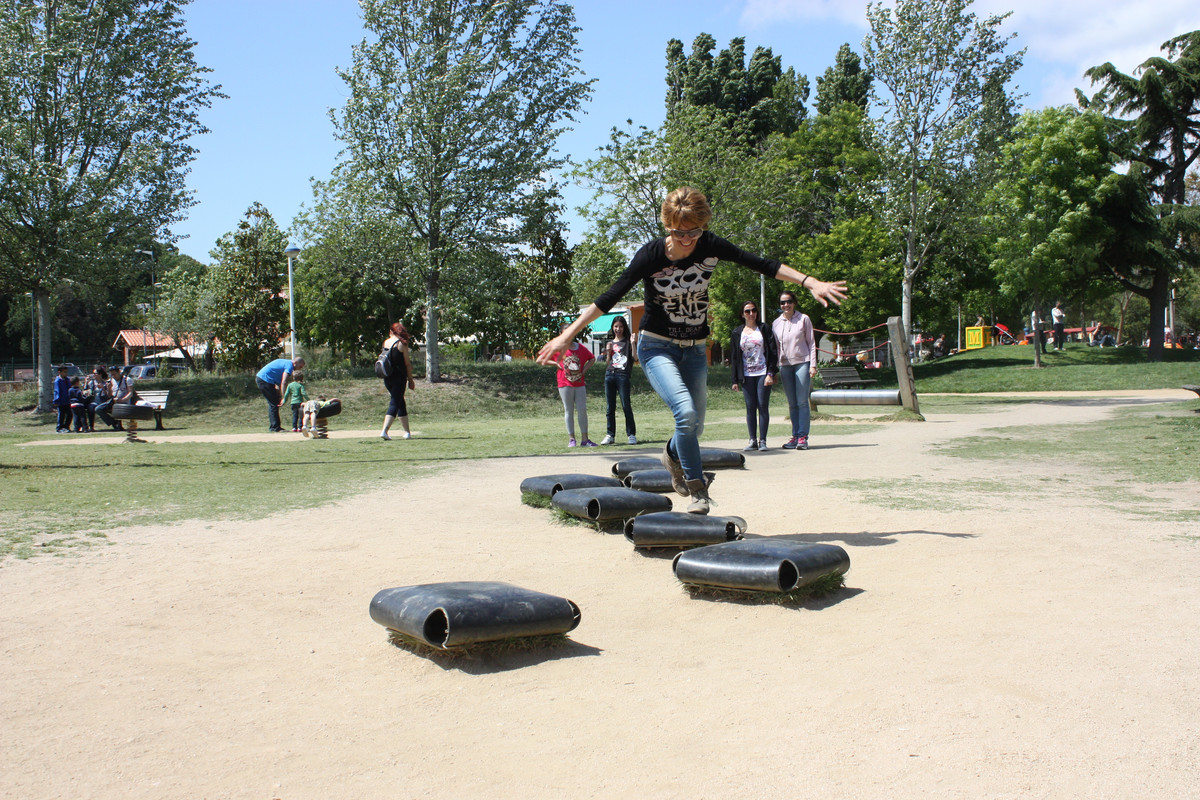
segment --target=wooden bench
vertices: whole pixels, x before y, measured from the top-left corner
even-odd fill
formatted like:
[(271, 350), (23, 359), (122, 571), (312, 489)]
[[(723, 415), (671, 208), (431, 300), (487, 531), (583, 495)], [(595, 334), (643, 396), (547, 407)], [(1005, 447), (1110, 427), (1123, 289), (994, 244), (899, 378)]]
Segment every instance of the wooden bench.
[(138, 396), (139, 400), (148, 403), (154, 407), (154, 413), (156, 424), (156, 430), (165, 430), (162, 421), (162, 413), (167, 408), (169, 393), (170, 390), (149, 390), (135, 389)]
[(845, 367), (818, 367), (818, 372), (825, 388), (852, 388), (869, 386), (877, 382), (873, 379), (865, 379), (860, 376), (856, 368), (852, 366)]

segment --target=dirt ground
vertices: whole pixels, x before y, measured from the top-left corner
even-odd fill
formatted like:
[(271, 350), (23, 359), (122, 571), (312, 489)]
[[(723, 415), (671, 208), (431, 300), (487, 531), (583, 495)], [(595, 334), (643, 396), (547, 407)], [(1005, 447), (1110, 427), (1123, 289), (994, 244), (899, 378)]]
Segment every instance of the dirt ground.
[[(718, 512), (746, 517), (751, 535), (841, 544), (852, 558), (844, 591), (798, 608), (691, 598), (672, 576), (670, 557), (639, 554), (622, 536), (554, 523), (549, 512), (521, 505), (518, 486), (523, 477), (563, 472), (607, 472), (616, 458), (653, 452), (650, 446), (460, 464), (334, 505), (254, 521), (204, 521), (112, 531), (109, 544), (72, 557), (9, 561), (0, 567), (0, 796), (8, 798), (765, 798), (1055, 798), (1200, 797), (1200, 532), (1196, 523), (1134, 513), (1097, 497), (1086, 474), (1067, 482), (1054, 465), (1026, 464), (1047, 489), (1001, 500), (971, 495), (970, 482), (996, 465), (941, 456), (937, 444), (1009, 425), (1092, 422), (1124, 404), (1189, 399), (1188, 393), (1042, 399), (990, 414), (939, 415), (859, 433), (819, 432), (808, 452), (751, 453), (746, 471), (721, 471), (712, 490)], [(568, 597), (582, 608), (582, 623), (558, 650), (446, 660), (397, 649), (366, 611), (380, 588), (451, 580), (499, 580)], [(882, 504), (847, 488), (844, 481), (909, 481), (961, 487), (962, 502)], [(1200, 489), (1172, 485), (1163, 502), (1175, 509), (1200, 508)]]

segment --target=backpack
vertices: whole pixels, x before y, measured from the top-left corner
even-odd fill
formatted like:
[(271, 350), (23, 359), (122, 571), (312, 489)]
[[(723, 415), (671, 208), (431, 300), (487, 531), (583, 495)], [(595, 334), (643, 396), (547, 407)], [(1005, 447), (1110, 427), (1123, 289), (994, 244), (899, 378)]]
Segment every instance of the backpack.
[(377, 376), (382, 379), (386, 379), (392, 376), (394, 372), (394, 365), (392, 361), (392, 356), (396, 345), (395, 343), (390, 347), (383, 349), (375, 364), (375, 372)]

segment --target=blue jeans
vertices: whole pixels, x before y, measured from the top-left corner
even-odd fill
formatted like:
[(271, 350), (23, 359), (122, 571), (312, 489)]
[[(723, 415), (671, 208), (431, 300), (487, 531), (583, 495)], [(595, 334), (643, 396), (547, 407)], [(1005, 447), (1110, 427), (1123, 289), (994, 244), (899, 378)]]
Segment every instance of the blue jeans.
[(705, 343), (684, 347), (671, 342), (640, 335), (637, 347), (638, 358), (653, 389), (667, 405), (675, 419), (675, 431), (667, 446), (669, 451), (677, 458), (688, 480), (703, 480), (703, 471), (700, 453), (699, 438), (703, 430), (707, 395), (707, 357)]
[(808, 437), (810, 428), (810, 413), (809, 397), (811, 389), (810, 365), (806, 362), (798, 365), (780, 365), (780, 376), (787, 398), (792, 429), (792, 437)]
[(630, 395), (630, 377), (627, 371), (614, 371), (607, 371), (605, 378), (607, 435), (615, 437), (615, 407), (617, 396), (619, 395), (625, 419), (626, 436), (636, 436), (636, 427), (631, 406)]

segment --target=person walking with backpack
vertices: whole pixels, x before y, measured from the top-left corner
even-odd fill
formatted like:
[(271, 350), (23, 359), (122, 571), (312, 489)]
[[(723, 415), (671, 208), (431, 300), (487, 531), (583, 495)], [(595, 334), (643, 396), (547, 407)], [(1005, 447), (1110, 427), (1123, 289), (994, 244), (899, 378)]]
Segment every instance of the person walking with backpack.
[(390, 335), (383, 343), (380, 356), (376, 363), (376, 374), (382, 378), (390, 396), (390, 400), (384, 420), (380, 438), (386, 441), (391, 441), (389, 431), (394, 421), (399, 420), (404, 431), (402, 439), (411, 439), (411, 432), (405, 398), (405, 389), (415, 389), (415, 383), (410, 356), (411, 335), (401, 321), (397, 321), (390, 326)]

